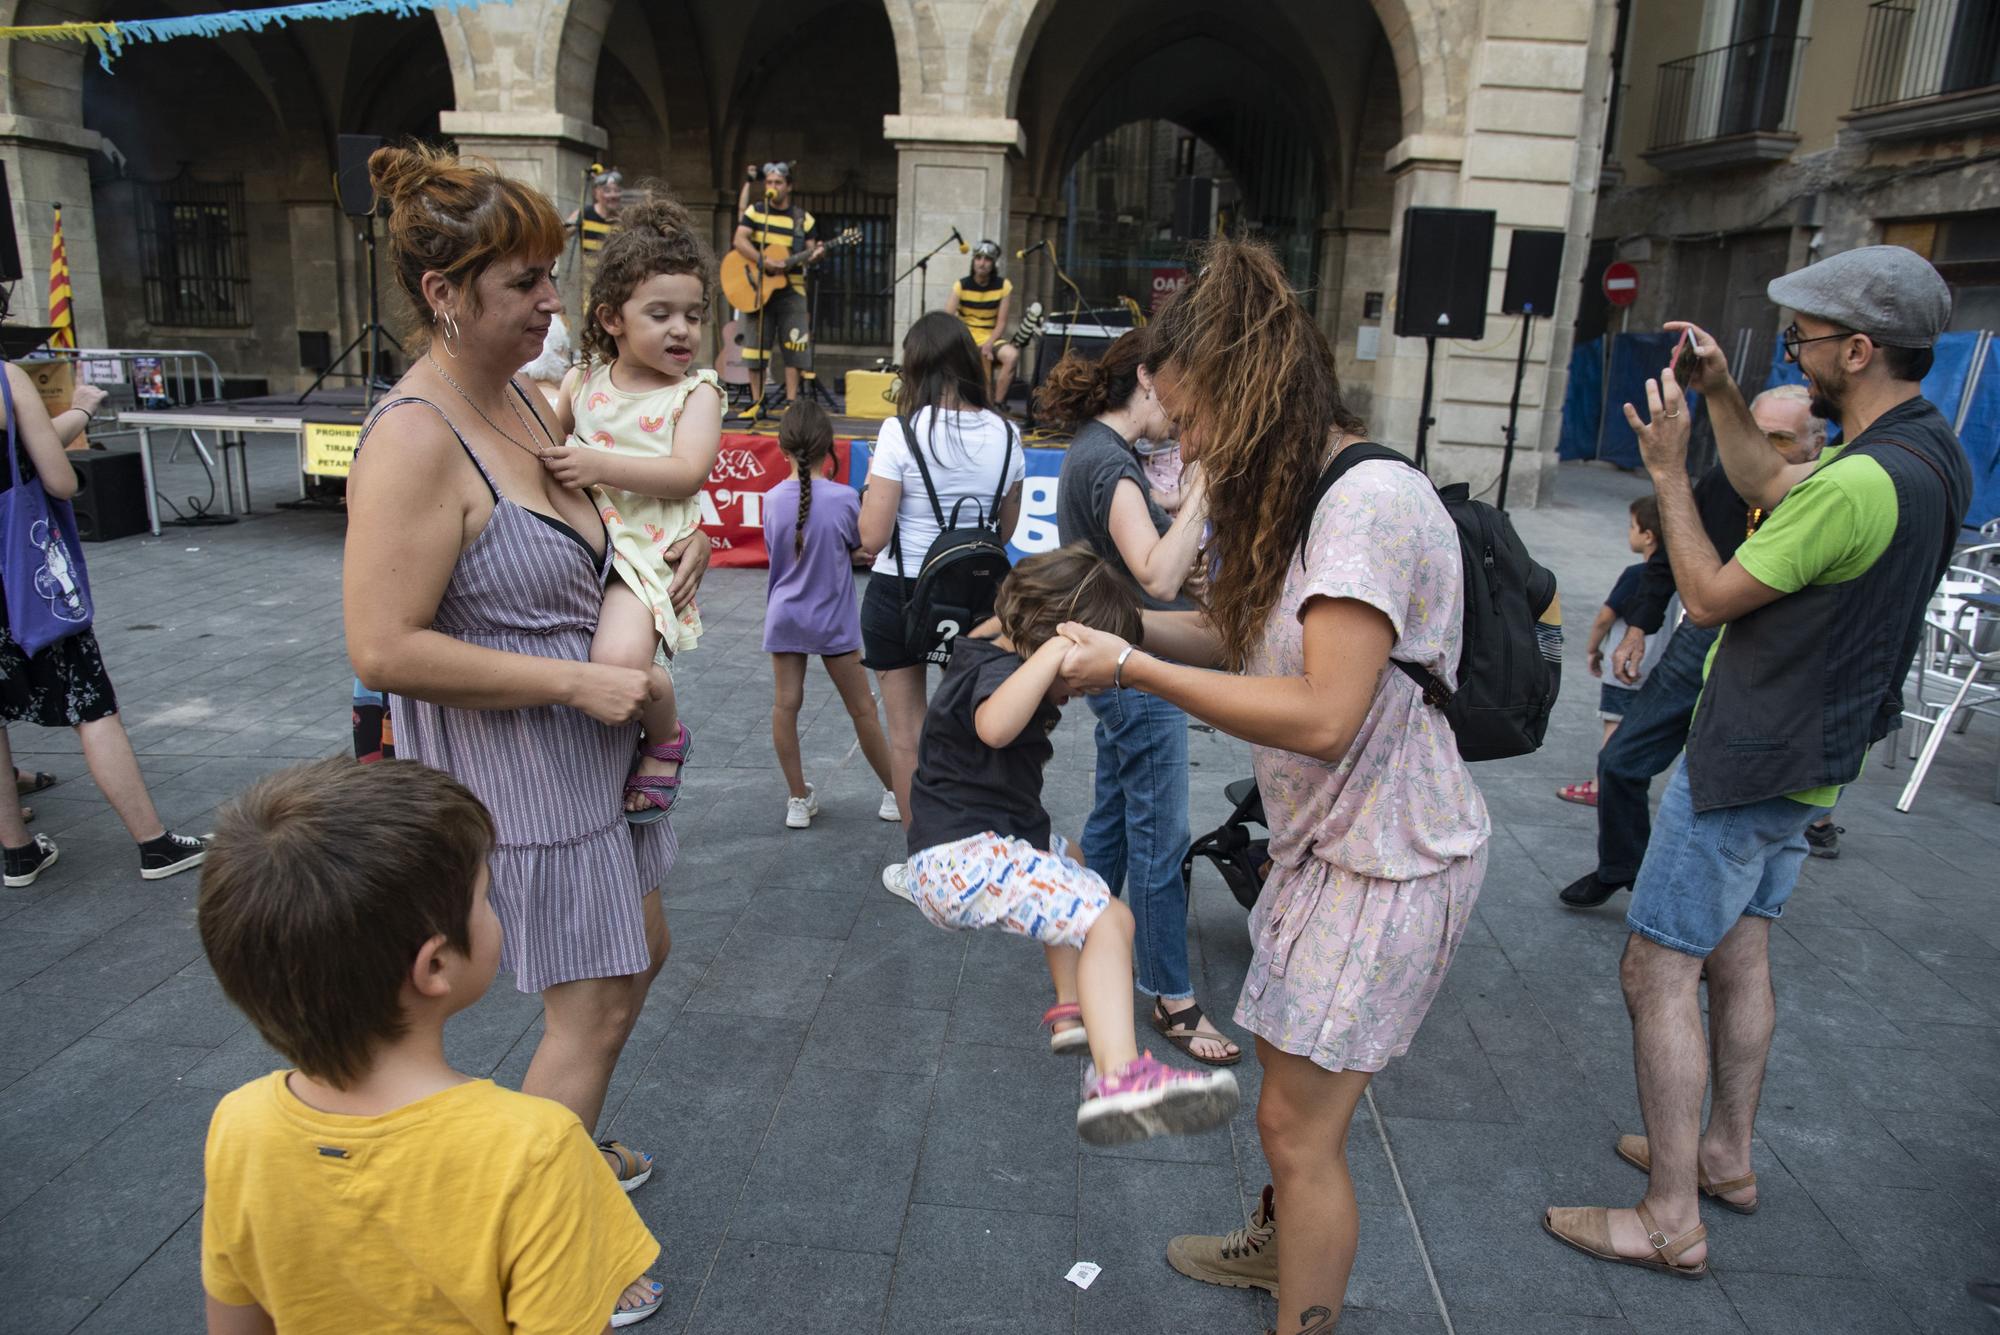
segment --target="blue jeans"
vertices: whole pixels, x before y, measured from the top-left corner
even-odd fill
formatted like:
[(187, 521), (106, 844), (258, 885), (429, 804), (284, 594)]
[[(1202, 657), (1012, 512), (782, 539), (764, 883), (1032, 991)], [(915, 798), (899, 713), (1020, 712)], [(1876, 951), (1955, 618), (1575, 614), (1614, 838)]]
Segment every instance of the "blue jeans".
[(1702, 666), (1718, 632), (1685, 622), (1673, 630), (1665, 651), (1625, 711), (1620, 726), (1598, 754), (1598, 879), (1606, 884), (1629, 885), (1635, 880), (1647, 850), (1651, 827), (1647, 793), (1651, 779), (1667, 769), (1684, 748), (1702, 685)]
[(1085, 698), (1096, 719), (1095, 801), (1081, 838), (1086, 865), (1104, 878), (1112, 893), (1124, 897), (1134, 917), (1138, 988), (1151, 995), (1172, 999), (1192, 997), (1186, 939), (1187, 899), (1180, 868), (1189, 847), (1187, 717), (1179, 708), (1137, 690), (1121, 689)]
[(1804, 835), (1807, 825), (1828, 811), (1783, 796), (1698, 813), (1693, 807), (1684, 759), (1669, 781), (1660, 807), (1658, 824), (1633, 891), (1627, 924), (1631, 931), (1666, 948), (1704, 959), (1744, 916), (1778, 919), (1792, 892), (1809, 851)]

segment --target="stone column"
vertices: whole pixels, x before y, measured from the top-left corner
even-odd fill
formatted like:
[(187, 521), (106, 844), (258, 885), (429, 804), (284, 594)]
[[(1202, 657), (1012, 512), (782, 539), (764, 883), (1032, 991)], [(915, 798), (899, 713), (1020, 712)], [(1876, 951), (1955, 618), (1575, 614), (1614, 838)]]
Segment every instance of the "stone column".
[[(894, 272), (900, 272), (957, 230), (969, 246), (985, 236), (1006, 242), (1008, 223), (1011, 158), (1024, 152), (1025, 140), (1017, 122), (1011, 118), (893, 115), (884, 117), (885, 135), (898, 149), (898, 190)], [(941, 309), (953, 281), (963, 273), (969, 261), (952, 243), (930, 260), (928, 274), (914, 274), (897, 288), (894, 309), (895, 338), (899, 347), (903, 332), (927, 309)]]
[[(587, 174), (608, 143), (607, 133), (596, 125), (556, 112), (512, 112), (447, 110), (440, 115), (440, 131), (456, 140), (461, 155), (489, 158), (502, 173), (532, 185), (550, 197), (560, 217), (567, 219), (588, 197)], [(579, 287), (582, 267), (572, 245), (565, 247), (560, 284), (568, 312), (580, 311), (583, 297)]]
[(90, 176), (89, 156), (102, 151), (102, 136), (80, 126), (15, 114), (0, 114), (0, 161), (4, 161), (12, 198), (13, 218), (24, 278), (16, 287), (15, 306), (10, 317), (14, 322), (35, 325), (46, 323), (48, 274), (55, 204), (62, 203), (66, 254), (71, 274), (73, 318), (80, 347), (106, 347), (108, 340)]

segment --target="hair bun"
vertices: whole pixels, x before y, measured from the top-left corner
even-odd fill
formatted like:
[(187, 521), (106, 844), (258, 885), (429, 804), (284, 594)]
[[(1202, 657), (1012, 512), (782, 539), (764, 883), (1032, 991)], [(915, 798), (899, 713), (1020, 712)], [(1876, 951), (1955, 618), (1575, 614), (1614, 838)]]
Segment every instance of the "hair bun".
[(622, 231), (647, 231), (669, 238), (698, 233), (692, 216), (685, 206), (666, 191), (663, 185), (652, 181), (644, 181), (637, 188), (638, 199), (625, 202), (619, 210), (618, 225)]
[(368, 161), (370, 183), (377, 196), (394, 208), (420, 192), (429, 184), (447, 173), (455, 163), (450, 155), (426, 145), (380, 147), (370, 154)]

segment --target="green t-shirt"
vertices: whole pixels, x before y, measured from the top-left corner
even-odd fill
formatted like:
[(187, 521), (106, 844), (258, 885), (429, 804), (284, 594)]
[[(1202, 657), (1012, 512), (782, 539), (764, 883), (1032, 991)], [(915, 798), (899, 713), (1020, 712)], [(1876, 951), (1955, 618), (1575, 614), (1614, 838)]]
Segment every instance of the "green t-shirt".
[[(1885, 468), (1868, 456), (1858, 456), (1835, 468), (1843, 447), (1830, 447), (1811, 476), (1794, 486), (1758, 530), (1737, 549), (1734, 559), (1754, 578), (1785, 595), (1807, 587), (1842, 583), (1861, 576), (1883, 555), (1893, 538), (1899, 517), (1894, 484)], [(1833, 807), (1843, 785), (1831, 785), (1789, 794), (1792, 799), (1811, 806)], [(1704, 666), (1704, 680), (1724, 637), (1719, 635)]]

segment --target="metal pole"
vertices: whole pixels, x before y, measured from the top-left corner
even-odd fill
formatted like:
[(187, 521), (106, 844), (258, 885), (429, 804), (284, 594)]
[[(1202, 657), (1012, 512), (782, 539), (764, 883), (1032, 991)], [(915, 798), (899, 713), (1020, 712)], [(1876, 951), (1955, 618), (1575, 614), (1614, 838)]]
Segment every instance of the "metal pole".
[(1516, 446), (1518, 414), (1533, 312), (1525, 309), (1521, 318), (1521, 337), (1506, 428), (1502, 467), (1499, 480), (1497, 506), (1502, 512), (1506, 509), (1512, 455)]
[(1428, 432), (1434, 420), (1431, 415), (1434, 381), (1435, 336), (1426, 336), (1426, 366), (1421, 401), (1414, 461), (1420, 470), (1426, 470)]

